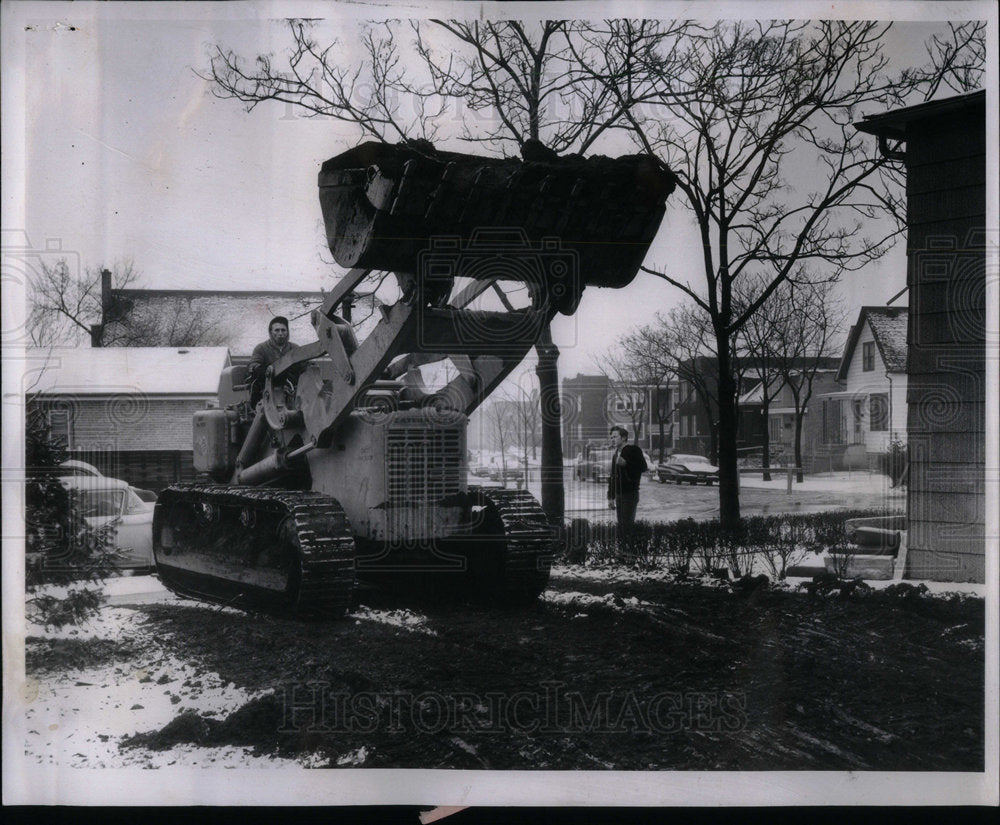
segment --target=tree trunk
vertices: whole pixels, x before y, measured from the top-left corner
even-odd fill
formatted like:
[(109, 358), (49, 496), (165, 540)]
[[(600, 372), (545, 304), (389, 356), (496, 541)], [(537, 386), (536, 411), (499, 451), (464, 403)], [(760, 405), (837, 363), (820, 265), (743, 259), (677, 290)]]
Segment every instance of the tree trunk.
[(741, 519), (739, 499), (737, 453), (736, 448), (738, 416), (736, 388), (729, 356), (729, 340), (718, 340), (719, 387), (718, 398), (719, 421), (718, 430), (718, 449), (720, 524), (723, 529), (733, 529), (739, 526)]
[(798, 468), (797, 477), (797, 482), (802, 484), (803, 480), (802, 448), (801, 441), (802, 432), (803, 411), (797, 410), (795, 414), (794, 449), (794, 466)]
[(536, 370), (539, 382), (539, 396), (541, 415), (541, 430), (542, 438), (540, 475), (541, 485), (541, 505), (550, 523), (561, 527), (564, 520), (565, 502), (563, 478), (563, 455), (561, 439), (561, 411), (558, 381), (558, 349), (552, 341), (550, 328), (547, 323), (535, 348), (539, 359)]
[(770, 458), (769, 451), (770, 447), (769, 424), (769, 403), (767, 387), (764, 387), (762, 402), (762, 414), (764, 422), (762, 446), (762, 457), (763, 481), (767, 482), (771, 481), (770, 466)]

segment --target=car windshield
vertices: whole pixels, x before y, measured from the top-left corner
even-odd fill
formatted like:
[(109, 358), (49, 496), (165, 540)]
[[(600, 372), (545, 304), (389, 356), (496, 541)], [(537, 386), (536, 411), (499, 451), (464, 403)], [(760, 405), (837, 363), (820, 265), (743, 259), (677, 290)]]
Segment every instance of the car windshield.
[(79, 501), (81, 513), (84, 517), (114, 517), (121, 513), (125, 490), (93, 490), (85, 489), (76, 491)]
[(154, 503), (143, 501), (133, 489), (129, 488), (126, 497), (124, 515), (136, 515), (154, 510)]

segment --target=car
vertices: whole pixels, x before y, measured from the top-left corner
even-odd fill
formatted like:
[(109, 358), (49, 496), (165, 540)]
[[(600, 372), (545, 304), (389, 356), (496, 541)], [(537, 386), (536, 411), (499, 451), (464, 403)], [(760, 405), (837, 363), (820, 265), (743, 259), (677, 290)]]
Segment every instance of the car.
[(615, 450), (608, 447), (588, 444), (584, 448), (577, 460), (574, 469), (574, 477), (579, 481), (606, 482), (610, 472), (610, 464)]
[(114, 547), (119, 557), (116, 566), (124, 568), (148, 568), (154, 565), (152, 546), (152, 524), (154, 504), (142, 500), (135, 489), (122, 480), (103, 477), (81, 476), (65, 476), (58, 479), (75, 500), (81, 516), (90, 527), (101, 527), (109, 524), (114, 527)]
[(490, 480), (495, 481), (517, 480), (523, 478), (523, 469), (516, 467), (508, 466), (504, 470), (498, 465), (493, 465), (490, 469), (488, 476)]
[(66, 476), (103, 477), (103, 474), (92, 464), (82, 461), (74, 459), (69, 459), (62, 462), (58, 467), (59, 475)]
[(718, 480), (718, 467), (711, 464), (707, 458), (703, 456), (688, 454), (676, 454), (657, 465), (656, 475), (660, 483), (664, 483), (668, 480), (680, 484), (686, 481), (692, 484), (704, 483), (710, 486)]

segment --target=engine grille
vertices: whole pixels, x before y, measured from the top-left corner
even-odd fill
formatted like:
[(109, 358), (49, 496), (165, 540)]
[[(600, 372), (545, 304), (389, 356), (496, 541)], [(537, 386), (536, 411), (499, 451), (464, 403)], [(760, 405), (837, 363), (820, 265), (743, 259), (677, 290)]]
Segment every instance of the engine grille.
[(387, 499), (390, 507), (428, 505), (460, 490), (460, 469), (463, 461), (461, 432), (457, 429), (418, 427), (392, 427), (387, 432)]

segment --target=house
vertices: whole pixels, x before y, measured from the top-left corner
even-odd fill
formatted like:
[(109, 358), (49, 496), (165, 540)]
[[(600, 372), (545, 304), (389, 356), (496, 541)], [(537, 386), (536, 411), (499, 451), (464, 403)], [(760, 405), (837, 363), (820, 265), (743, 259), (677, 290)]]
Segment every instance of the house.
[[(711, 422), (718, 420), (718, 386), (716, 359), (707, 355), (679, 364), (678, 398), (676, 407), (678, 427), (675, 450), (679, 452), (692, 453), (713, 457), (717, 447)], [(742, 357), (734, 360), (741, 395), (738, 399), (737, 448), (740, 452), (758, 450), (764, 444), (765, 427), (778, 427), (778, 422), (763, 421), (761, 387), (754, 358)], [(797, 359), (791, 362), (793, 366), (812, 369), (810, 362), (816, 362), (816, 368), (822, 376), (835, 366), (837, 360), (822, 356), (817, 359)], [(778, 409), (795, 412), (790, 388), (784, 386)], [(791, 445), (794, 432), (794, 420), (782, 419), (780, 423), (782, 437)], [(785, 421), (792, 423), (790, 432), (785, 432)]]
[[(977, 91), (867, 117), (855, 128), (878, 137), (880, 150), (905, 164), (906, 173), (909, 315), (907, 345), (907, 433), (909, 472), (907, 495), (908, 548), (906, 576), (951, 581), (985, 581), (986, 545), (985, 447), (986, 321), (986, 92)], [(991, 369), (995, 375), (996, 342), (990, 342)], [(995, 537), (990, 540), (995, 554)]]
[[(836, 369), (827, 367), (814, 370), (811, 388), (801, 387), (804, 376), (802, 371), (792, 373), (788, 380), (774, 375), (767, 383), (769, 402), (767, 406), (767, 422), (760, 422), (764, 412), (764, 382), (760, 381), (739, 399), (740, 425), (745, 446), (752, 448), (763, 444), (762, 428), (767, 426), (767, 440), (773, 466), (795, 466), (795, 420), (797, 407), (794, 389), (799, 388), (799, 406), (805, 399), (805, 393), (809, 391), (809, 399), (805, 401), (801, 425), (801, 463), (807, 473), (831, 470), (830, 455), (824, 442), (823, 396), (839, 388)], [(794, 388), (788, 381), (796, 382)]]
[(907, 440), (907, 348), (906, 339), (909, 313), (906, 307), (884, 306), (865, 306), (860, 309), (856, 323), (850, 329), (836, 377), (839, 388), (822, 396), (822, 440), (832, 456), (839, 456), (839, 464), (853, 468), (864, 462), (871, 469), (875, 469), (892, 444), (905, 444)]
[(64, 443), (72, 458), (91, 462), (106, 475), (121, 478), (138, 487), (159, 490), (173, 482), (192, 480), (197, 476), (192, 463), (192, 415), (216, 399), (221, 370), (232, 362), (227, 347), (195, 348), (59, 348), (27, 351), (25, 404), (42, 409), (55, 437)]

